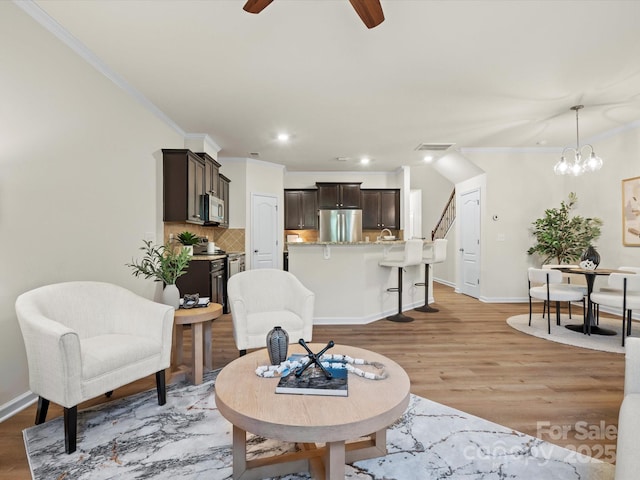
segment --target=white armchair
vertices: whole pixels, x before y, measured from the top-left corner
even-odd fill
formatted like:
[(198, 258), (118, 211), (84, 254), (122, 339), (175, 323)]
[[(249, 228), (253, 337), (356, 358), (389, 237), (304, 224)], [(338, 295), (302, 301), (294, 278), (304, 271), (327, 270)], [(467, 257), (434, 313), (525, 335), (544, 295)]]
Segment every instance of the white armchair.
[(83, 401), (93, 398), (144, 377), (155, 373), (159, 405), (167, 403), (164, 371), (170, 364), (174, 309), (139, 296), (121, 287), (107, 283), (82, 281), (62, 283), (44, 286), (20, 295), (16, 301), (15, 308), (25, 344), (29, 370), (29, 382), (31, 391), (39, 396), (36, 424), (44, 423), (50, 400), (64, 407), (65, 451), (70, 454), (76, 450), (77, 405)]
[(245, 354), (247, 349), (266, 347), (266, 334), (275, 326), (280, 326), (289, 334), (289, 343), (296, 343), (301, 337), (306, 341), (312, 341), (313, 314), (315, 294), (309, 290), (292, 274), (286, 271), (275, 269), (255, 269), (238, 273), (230, 277), (227, 286), (228, 299), (232, 316), (234, 340), (241, 356)]

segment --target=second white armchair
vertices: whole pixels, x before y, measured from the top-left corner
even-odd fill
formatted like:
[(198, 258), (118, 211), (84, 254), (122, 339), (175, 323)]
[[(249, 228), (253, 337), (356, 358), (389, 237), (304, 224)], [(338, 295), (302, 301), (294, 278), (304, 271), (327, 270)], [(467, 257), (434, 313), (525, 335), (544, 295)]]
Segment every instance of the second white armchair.
[(289, 334), (289, 343), (295, 343), (301, 338), (308, 342), (312, 340), (313, 317), (315, 294), (309, 290), (291, 273), (277, 269), (256, 269), (237, 273), (229, 278), (227, 289), (232, 318), (234, 339), (241, 356), (249, 349), (265, 347), (267, 334), (275, 326), (280, 326)]

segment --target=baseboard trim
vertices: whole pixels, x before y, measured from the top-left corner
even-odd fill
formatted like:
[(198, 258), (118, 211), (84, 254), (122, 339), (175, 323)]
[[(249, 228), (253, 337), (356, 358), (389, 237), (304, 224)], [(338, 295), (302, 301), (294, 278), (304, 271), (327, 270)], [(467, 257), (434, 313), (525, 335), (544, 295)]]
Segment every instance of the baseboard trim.
[[(378, 314), (360, 317), (314, 317), (313, 321), (314, 325), (364, 325), (375, 321), (382, 320), (386, 317), (397, 313), (397, 309), (382, 312)], [(403, 305), (403, 312), (409, 311), (423, 305), (425, 301), (420, 301), (416, 302), (413, 302), (407, 305)], [(433, 299), (429, 301), (432, 303)]]
[(31, 405), (37, 401), (38, 396), (29, 391), (28, 391), (1, 406), (0, 407), (0, 423), (18, 413)]

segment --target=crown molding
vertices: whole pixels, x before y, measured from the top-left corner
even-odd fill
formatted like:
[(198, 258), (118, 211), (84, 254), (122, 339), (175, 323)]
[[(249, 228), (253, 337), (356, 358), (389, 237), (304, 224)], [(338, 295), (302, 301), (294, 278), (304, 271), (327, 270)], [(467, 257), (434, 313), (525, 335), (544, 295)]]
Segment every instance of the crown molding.
[(186, 135), (185, 131), (140, 92), (114, 71), (80, 41), (70, 33), (50, 16), (36, 3), (32, 0), (13, 0), (13, 3), (21, 9), (98, 71), (171, 128), (185, 138)]

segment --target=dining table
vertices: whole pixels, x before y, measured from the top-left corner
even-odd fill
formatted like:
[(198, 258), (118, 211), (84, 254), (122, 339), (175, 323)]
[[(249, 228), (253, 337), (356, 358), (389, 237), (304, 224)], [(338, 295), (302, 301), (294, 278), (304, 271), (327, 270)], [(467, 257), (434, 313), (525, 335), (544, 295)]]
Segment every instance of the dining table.
[(596, 308), (591, 299), (591, 293), (593, 292), (596, 276), (607, 276), (613, 273), (628, 273), (630, 272), (613, 269), (601, 269), (603, 268), (588, 269), (572, 267), (555, 267), (565, 273), (574, 274), (581, 274), (585, 276), (587, 287), (587, 306), (583, 324), (569, 324), (564, 327), (570, 330), (590, 334), (612, 336), (618, 334), (613, 330), (600, 327), (597, 323)]

